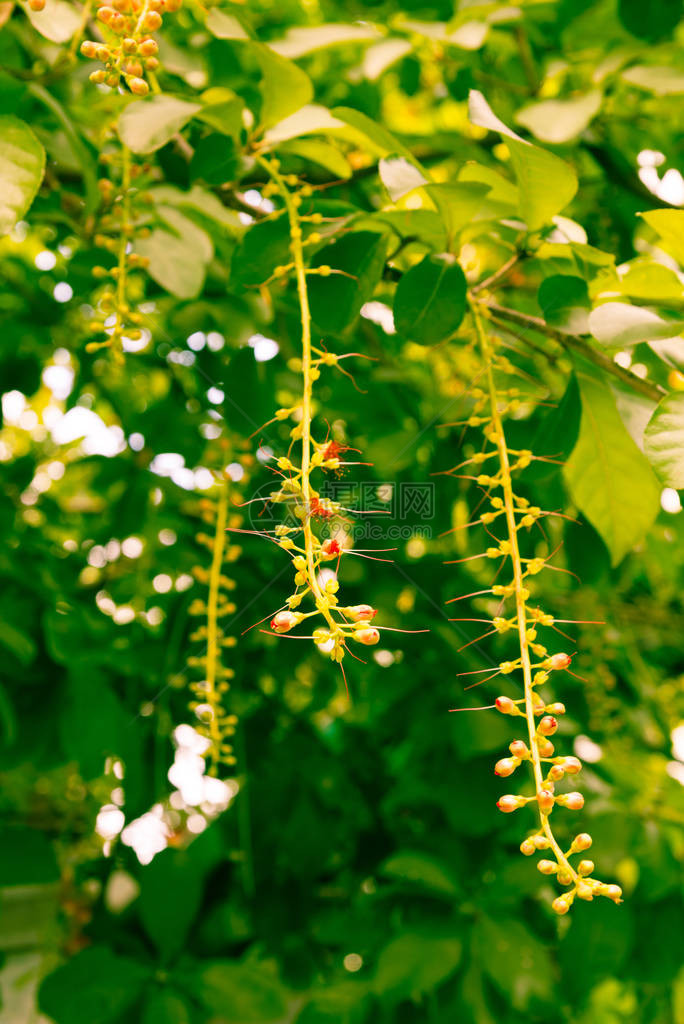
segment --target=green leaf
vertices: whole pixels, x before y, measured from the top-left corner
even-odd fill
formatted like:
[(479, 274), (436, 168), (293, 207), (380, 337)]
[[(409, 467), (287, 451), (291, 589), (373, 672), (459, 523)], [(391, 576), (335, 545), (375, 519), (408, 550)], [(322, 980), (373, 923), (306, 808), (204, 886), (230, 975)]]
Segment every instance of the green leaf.
[(447, 255), (427, 256), (403, 276), (397, 286), (394, 303), (394, 314), (396, 329), (404, 336), (421, 344), (434, 345), (451, 336), (459, 327), (465, 315), (467, 283), (461, 267), (454, 258)]
[(381, 873), (395, 878), (415, 883), (435, 892), (452, 896), (459, 891), (455, 881), (449, 870), (438, 860), (422, 852), (415, 852), (406, 850), (398, 852), (384, 861), (380, 868)]
[(71, 39), (78, 30), (81, 23), (81, 15), (77, 8), (64, 0), (52, 0), (40, 11), (34, 11), (26, 4), (22, 3), (22, 7), (25, 11), (32, 25), (43, 37), (56, 44), (64, 43)]
[(278, 1022), (285, 1018), (287, 1009), (287, 991), (281, 983), (270, 964), (254, 962), (216, 961), (203, 969), (199, 974), (196, 995), (210, 1011), (223, 1017), (228, 1014), (232, 1024), (259, 1024), (270, 1021)]
[[(196, 119), (203, 122), (211, 127), (216, 131), (233, 138), (238, 145), (244, 127), (243, 118), (244, 105), (242, 100), (229, 89), (222, 87), (213, 87), (202, 94), (204, 106), (196, 115)], [(212, 12), (217, 10), (213, 7)]]
[(117, 131), (122, 142), (134, 153), (143, 154), (152, 152), (166, 145), (174, 135), (182, 129), (192, 117), (203, 109), (201, 104), (189, 102), (172, 96), (162, 94), (149, 96), (129, 103), (119, 117), (117, 124)]
[(600, 110), (603, 96), (599, 90), (593, 90), (585, 94), (565, 99), (554, 99), (541, 101), (524, 107), (515, 114), (516, 122), (529, 130), (536, 138), (545, 143), (556, 144), (566, 143), (582, 133)]
[(102, 946), (93, 946), (79, 953), (44, 979), (40, 987), (38, 997), (39, 1009), (58, 1024), (108, 1024), (127, 1012), (140, 997), (144, 984), (150, 975), (149, 969), (130, 959), (116, 955), (109, 948)]
[(661, 488), (648, 462), (626, 430), (618, 414), (613, 394), (601, 375), (587, 364), (581, 363), (577, 370), (582, 402), (582, 416), (578, 441), (565, 467), (564, 476), (575, 503), (600, 534), (610, 553), (612, 565), (616, 565), (644, 537), (657, 515)]
[(141, 1018), (141, 1024), (191, 1024), (191, 1018), (188, 1004), (178, 995), (172, 992), (164, 990), (153, 990), (148, 996), (145, 1002)]
[(12, 115), (0, 116), (0, 235), (6, 235), (26, 213), (30, 207), (42, 181), (45, 167), (45, 151), (31, 129), (22, 121)]
[[(596, 901), (590, 906), (579, 904), (573, 911), (569, 929), (560, 948), (560, 959), (566, 971), (571, 991), (578, 993), (589, 991), (600, 977), (607, 975), (619, 977), (623, 966), (635, 938), (634, 918), (629, 905), (620, 907), (607, 900)], [(639, 944), (643, 941), (643, 935), (638, 935)]]
[(669, 209), (644, 212), (639, 214), (657, 234), (662, 240), (665, 249), (684, 267), (684, 210), (676, 210)]
[(643, 65), (637, 65), (623, 71), (621, 77), (627, 83), (643, 90), (661, 96), (684, 94), (684, 72), (674, 67), (662, 67)]
[(160, 286), (179, 298), (188, 299), (198, 295), (203, 285), (207, 266), (213, 255), (213, 245), (208, 234), (177, 209), (169, 206), (160, 205), (156, 208), (160, 218), (171, 228), (173, 232), (160, 228), (154, 229), (148, 238), (142, 239), (136, 243), (136, 251), (151, 262), (147, 272)]
[(208, 12), (205, 19), (205, 23), (208, 30), (218, 39), (239, 40), (248, 40), (250, 37), (246, 30), (238, 19), (232, 15), (215, 7), (211, 7)]
[(272, 147), (286, 140), (298, 138), (304, 135), (319, 133), (348, 137), (354, 133), (345, 122), (333, 116), (327, 108), (317, 104), (306, 104), (298, 110), (264, 133), (264, 141)]
[[(581, 402), (577, 380), (574, 373), (570, 378), (565, 392), (557, 408), (552, 408), (544, 417), (530, 447), (536, 455), (562, 461), (568, 457), (575, 445), (579, 432), (581, 417)], [(533, 461), (525, 472), (525, 480), (544, 480), (554, 476), (558, 472), (560, 467), (541, 461)]]
[(602, 344), (612, 348), (626, 348), (642, 342), (677, 338), (684, 329), (684, 319), (667, 321), (647, 309), (622, 302), (607, 302), (597, 307), (589, 314), (588, 324), (591, 334)]
[(659, 403), (646, 427), (644, 435), (645, 453), (658, 476), (667, 486), (677, 489), (684, 489), (684, 393), (675, 392), (668, 395)]
[(254, 287), (262, 284), (270, 277), (276, 266), (285, 265), (291, 262), (289, 228), (287, 218), (282, 216), (277, 218), (259, 222), (249, 228), (233, 255), (231, 270), (231, 279), (241, 285)]
[(371, 42), (382, 38), (380, 31), (369, 23), (359, 24), (330, 23), (322, 25), (307, 27), (296, 26), (289, 29), (285, 37), (268, 43), (269, 48), (281, 56), (290, 59), (295, 59), (316, 50), (335, 45), (364, 42)]
[(259, 45), (256, 49), (256, 58), (262, 73), (260, 89), (262, 99), (259, 122), (262, 129), (270, 128), (310, 102), (314, 93), (313, 86), (307, 74), (295, 64), (278, 55), (266, 46)]
[(200, 179), (211, 185), (219, 185), (232, 182), (235, 178), (238, 168), (238, 160), (234, 143), (232, 138), (221, 133), (217, 133), (204, 137), (198, 141), (190, 165), (190, 173), (192, 180)]
[(43, 884), (59, 881), (60, 873), (53, 844), (44, 832), (29, 828), (7, 826), (0, 830), (0, 887), (6, 887)]
[[(191, 849), (187, 851), (167, 849), (160, 853), (142, 870), (140, 878), (141, 887), (138, 905), (141, 921), (145, 930), (159, 951), (163, 959), (167, 960), (180, 952), (184, 945), (189, 930), (195, 918), (201, 902), (203, 887), (203, 874), (199, 869)], [(173, 892), (173, 899), (168, 897)]]
[(391, 940), (380, 952), (372, 985), (375, 992), (380, 996), (398, 1001), (432, 991), (452, 974), (460, 963), (462, 948), (461, 942), (455, 937), (434, 937), (434, 930), (428, 932), (408, 931)]
[(435, 205), (441, 216), (447, 232), (449, 251), (456, 251), (457, 239), (461, 231), (472, 227), (479, 221), (498, 218), (512, 215), (515, 211), (517, 204), (508, 204), (492, 198), (489, 184), (483, 182), (469, 181), (461, 181), (451, 184), (430, 184), (425, 187), (424, 192)]
[(495, 116), (482, 94), (476, 90), (471, 90), (469, 98), (469, 114), (471, 122), (503, 136), (510, 153), (520, 192), (519, 212), (530, 231), (536, 231), (550, 223), (554, 215), (560, 212), (574, 196), (577, 190), (577, 177), (574, 170), (560, 158), (523, 140)]
[(381, 157), (394, 153), (401, 155), (414, 164), (415, 159), (409, 149), (400, 143), (398, 139), (379, 123), (357, 110), (347, 107), (336, 107), (331, 110), (332, 115), (353, 128), (362, 138), (365, 148)]
[(681, 0), (650, 0), (646, 10), (641, 0), (618, 0), (618, 17), (626, 29), (639, 39), (650, 41), (655, 41), (670, 35), (678, 25), (684, 13), (684, 5)]
[(363, 304), (370, 300), (381, 277), (387, 253), (387, 236), (383, 233), (359, 231), (344, 235), (336, 242), (318, 250), (311, 262), (312, 269), (326, 264), (341, 272), (327, 277), (312, 275), (309, 282), (309, 294), (312, 318), (321, 331), (340, 334), (356, 319)]
[(621, 292), (631, 298), (656, 304), (660, 301), (667, 305), (667, 300), (674, 300), (678, 303), (684, 300), (684, 284), (673, 270), (654, 261), (645, 259), (637, 259), (627, 264), (613, 286), (619, 288)]
[(586, 282), (581, 278), (569, 275), (554, 275), (543, 280), (538, 291), (538, 301), (547, 323), (556, 329), (571, 334), (584, 334), (589, 332), (589, 311), (591, 307)]
[(548, 949), (523, 925), (517, 921), (500, 917), (495, 920), (481, 914), (474, 929), (472, 954), (475, 962), (479, 964), (499, 991), (510, 1001), (515, 1009), (525, 1011), (536, 1000), (550, 1000), (554, 990), (553, 968)]
[(285, 143), (278, 148), (280, 153), (288, 153), (300, 157), (304, 160), (318, 165), (326, 169), (339, 179), (346, 179), (352, 176), (352, 168), (349, 162), (340, 150), (330, 143), (319, 140), (298, 139)]
[(380, 159), (378, 167), (379, 175), (392, 201), (395, 202), (405, 194), (424, 185), (428, 184), (428, 180), (414, 162), (408, 160), (404, 157), (394, 154)]

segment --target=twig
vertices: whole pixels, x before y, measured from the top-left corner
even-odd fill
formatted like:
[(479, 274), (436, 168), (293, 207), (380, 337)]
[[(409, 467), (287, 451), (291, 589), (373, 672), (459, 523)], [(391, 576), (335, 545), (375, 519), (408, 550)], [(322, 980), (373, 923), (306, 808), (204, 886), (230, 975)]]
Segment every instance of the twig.
[(473, 295), (490, 288), (508, 274), (509, 271), (523, 258), (524, 254), (516, 251), (501, 267), (487, 278), (474, 286), (470, 290)]
[(615, 377), (634, 391), (658, 403), (667, 392), (660, 386), (640, 378), (629, 370), (620, 366), (607, 356), (593, 348), (587, 341), (576, 335), (566, 334), (549, 326), (543, 319), (489, 302), (484, 305), (497, 318), (538, 332), (560, 343), (564, 348), (577, 352), (605, 372)]

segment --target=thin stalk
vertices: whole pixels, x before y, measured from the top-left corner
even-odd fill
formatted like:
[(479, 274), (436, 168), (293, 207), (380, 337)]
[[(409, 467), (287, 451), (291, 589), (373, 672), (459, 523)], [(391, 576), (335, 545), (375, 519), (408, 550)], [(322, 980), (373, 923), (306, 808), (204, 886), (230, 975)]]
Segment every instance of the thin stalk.
[(217, 710), (220, 704), (220, 698), (217, 688), (217, 667), (219, 663), (218, 607), (221, 577), (227, 533), (228, 487), (222, 482), (217, 508), (217, 515), (212, 560), (210, 571), (207, 604), (207, 646), (206, 669), (206, 699), (212, 710), (212, 714), (208, 726), (213, 755), (209, 773), (215, 776), (218, 770), (218, 762), (221, 751), (221, 731)]
[[(535, 785), (537, 797), (544, 788), (541, 761), (538, 747), (533, 698), (534, 694), (531, 663), (527, 635), (527, 609), (522, 565), (518, 542), (515, 507), (507, 445), (502, 421), (498, 408), (498, 399), (491, 361), (491, 349), (481, 315), (476, 304), (471, 301), (470, 308), (485, 367), (491, 408), (492, 424), (496, 437), (496, 443), (501, 469), (501, 481), (515, 592), (517, 626), (523, 677), (525, 712)], [(573, 882), (577, 880), (577, 875), (554, 837), (547, 814), (542, 811), (538, 804), (540, 823), (559, 864), (571, 875)]]

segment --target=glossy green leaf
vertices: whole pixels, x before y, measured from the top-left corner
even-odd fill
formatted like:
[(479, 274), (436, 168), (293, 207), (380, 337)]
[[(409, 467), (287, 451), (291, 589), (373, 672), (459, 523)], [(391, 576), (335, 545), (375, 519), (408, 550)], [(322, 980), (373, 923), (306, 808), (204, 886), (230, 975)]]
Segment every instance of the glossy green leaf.
[(151, 970), (134, 960), (117, 955), (106, 946), (93, 946), (77, 954), (43, 980), (38, 995), (40, 1009), (58, 1024), (109, 1024), (128, 1012), (139, 999), (146, 981), (150, 978)]
[(313, 97), (313, 86), (307, 74), (292, 62), (280, 56), (267, 47), (259, 45), (256, 49), (256, 58), (262, 73), (260, 88), (262, 100), (259, 121), (262, 129), (268, 129), (310, 102)]
[(191, 1024), (191, 1012), (187, 1003), (177, 994), (164, 990), (153, 990), (148, 995), (144, 1005), (140, 1024)]
[(404, 275), (397, 286), (394, 303), (394, 315), (396, 328), (404, 336), (421, 344), (434, 345), (451, 336), (459, 327), (465, 315), (467, 283), (460, 265), (450, 255), (427, 256)]
[[(200, 905), (203, 888), (203, 878), (191, 851), (167, 850), (155, 856), (153, 861), (144, 868), (141, 877), (140, 897), (137, 905), (143, 927), (164, 960), (168, 960), (181, 950)], [(173, 892), (173, 899), (168, 898)]]
[(651, 42), (670, 36), (684, 15), (684, 3), (680, 0), (651, 0), (646, 10), (640, 0), (618, 0), (618, 15), (625, 28), (638, 38)]
[(538, 301), (547, 323), (556, 329), (571, 334), (584, 334), (589, 332), (589, 311), (591, 307), (586, 282), (581, 278), (568, 275), (553, 275), (543, 280), (538, 291)]
[(684, 393), (675, 392), (662, 399), (653, 414), (646, 427), (644, 436), (645, 452), (658, 477), (668, 486), (677, 489), (684, 489)]
[(554, 990), (553, 970), (548, 948), (519, 921), (501, 916), (495, 918), (479, 915), (474, 931), (472, 952), (474, 959), (484, 970), (495, 987), (508, 998), (515, 1009), (523, 1011), (536, 1004), (538, 1000), (549, 1000)]
[(345, 179), (352, 176), (352, 168), (349, 162), (343, 154), (336, 146), (318, 139), (297, 139), (285, 143), (279, 147), (279, 152), (291, 153), (307, 161), (324, 168), (338, 179)]
[(382, 274), (387, 252), (387, 235), (359, 230), (340, 237), (337, 242), (317, 251), (311, 263), (312, 267), (328, 265), (339, 272), (326, 277), (312, 275), (309, 281), (309, 292), (311, 312), (314, 322), (322, 331), (339, 334), (352, 324), (358, 315), (363, 304), (370, 299)]
[(432, 991), (455, 972), (460, 962), (462, 946), (458, 938), (447, 937), (443, 938), (417, 931), (408, 931), (391, 940), (380, 952), (372, 987), (378, 995), (398, 1001)]
[(600, 110), (602, 102), (602, 93), (598, 90), (593, 90), (585, 94), (570, 98), (545, 100), (525, 106), (516, 113), (516, 122), (526, 128), (541, 142), (552, 144), (560, 144), (568, 142), (583, 132)]
[(600, 534), (610, 553), (612, 565), (618, 564), (645, 535), (656, 517), (659, 506), (660, 487), (651, 467), (626, 430), (618, 414), (612, 392), (599, 372), (582, 363), (577, 370), (582, 402), (582, 419), (577, 443), (565, 467), (564, 476), (574, 502)]
[(12, 115), (0, 116), (0, 235), (7, 234), (26, 213), (30, 207), (42, 181), (45, 167), (45, 151), (31, 129), (23, 122)]
[(589, 315), (588, 324), (591, 334), (603, 345), (613, 348), (622, 348), (629, 347), (641, 342), (677, 338), (684, 329), (684, 320), (680, 319), (667, 321), (649, 310), (641, 307), (619, 302), (609, 302), (596, 307)]
[(665, 209), (646, 212), (639, 214), (656, 233), (664, 244), (664, 248), (684, 267), (684, 210)]
[(472, 123), (501, 134), (509, 149), (520, 193), (520, 214), (530, 231), (536, 231), (550, 223), (554, 215), (560, 212), (574, 196), (577, 190), (577, 177), (574, 170), (560, 158), (523, 140), (494, 115), (483, 95), (472, 89), (469, 99), (469, 115)]
[(452, 896), (459, 891), (453, 876), (446, 866), (436, 859), (424, 853), (405, 850), (397, 852), (383, 863), (380, 869), (383, 875), (417, 884), (432, 891)]
[(231, 1019), (240, 1024), (276, 1024), (285, 1017), (287, 1008), (287, 991), (278, 979), (270, 965), (257, 962), (226, 961), (212, 962), (200, 971), (197, 981), (196, 996), (212, 1013), (222, 1016), (228, 1013)]
[(291, 263), (289, 228), (286, 216), (272, 220), (268, 220), (252, 225), (245, 234), (240, 244), (236, 249), (232, 259), (231, 276), (234, 281), (244, 286), (253, 287), (263, 284), (272, 274), (276, 266)]
[(352, 108), (339, 106), (331, 110), (332, 115), (354, 129), (363, 142), (365, 148), (381, 157), (395, 153), (406, 158), (411, 162), (416, 162), (410, 150), (382, 125), (373, 120), (361, 112)]
[(213, 246), (208, 234), (177, 209), (161, 205), (157, 208), (160, 219), (171, 229), (155, 228), (148, 237), (137, 242), (136, 248), (140, 255), (150, 260), (149, 274), (155, 281), (172, 294), (184, 299), (192, 298), (198, 294), (203, 284), (207, 265), (213, 254)]
[(166, 145), (176, 133), (182, 129), (195, 114), (202, 110), (202, 105), (164, 94), (147, 96), (129, 103), (119, 117), (117, 124), (117, 131), (122, 142), (133, 152), (139, 154), (150, 153)]

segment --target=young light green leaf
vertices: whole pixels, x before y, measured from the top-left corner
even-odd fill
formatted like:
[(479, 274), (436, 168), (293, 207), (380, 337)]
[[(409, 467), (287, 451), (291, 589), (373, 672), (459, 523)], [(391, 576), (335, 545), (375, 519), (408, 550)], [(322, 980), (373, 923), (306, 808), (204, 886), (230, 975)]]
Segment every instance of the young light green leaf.
[(455, 971), (460, 962), (462, 949), (461, 943), (457, 937), (440, 937), (416, 931), (408, 931), (391, 940), (379, 954), (373, 988), (377, 994), (397, 1001), (433, 990)]
[(403, 145), (396, 137), (380, 124), (361, 112), (349, 107), (336, 107), (331, 110), (332, 115), (352, 127), (361, 138), (363, 144), (368, 151), (383, 156), (394, 153), (399, 154), (411, 162), (415, 162), (415, 158), (409, 149)]
[(206, 27), (216, 38), (232, 40), (249, 40), (249, 35), (239, 20), (234, 16), (213, 6), (208, 12), (205, 21)]
[(201, 104), (190, 102), (171, 96), (162, 94), (131, 101), (118, 118), (117, 131), (122, 142), (133, 152), (139, 154), (150, 153), (162, 147), (196, 114), (203, 109)]
[(550, 223), (554, 215), (560, 212), (574, 196), (577, 190), (577, 177), (574, 170), (560, 158), (523, 140), (496, 117), (482, 94), (476, 90), (471, 90), (469, 97), (469, 116), (472, 123), (502, 135), (509, 149), (520, 192), (519, 201), (519, 212), (530, 231), (536, 231)]
[(39, 11), (34, 11), (26, 3), (21, 5), (24, 9), (33, 27), (45, 38), (54, 43), (64, 43), (71, 39), (78, 30), (81, 23), (81, 14), (75, 6), (65, 0), (52, 0)]
[(589, 331), (597, 340), (608, 347), (617, 348), (625, 348), (642, 342), (676, 338), (684, 329), (684, 319), (666, 321), (648, 309), (621, 302), (609, 302), (596, 307), (588, 316)]
[(294, 113), (280, 121), (273, 127), (264, 133), (264, 141), (270, 145), (274, 145), (287, 140), (314, 133), (339, 134), (345, 135), (349, 130), (345, 122), (333, 116), (327, 108), (317, 104), (306, 104)]
[(599, 533), (610, 553), (612, 565), (616, 565), (644, 537), (657, 515), (661, 488), (647, 460), (629, 435), (618, 413), (614, 396), (601, 374), (588, 364), (582, 362), (577, 369), (582, 405), (582, 415), (578, 441), (565, 467), (564, 476), (574, 502)]
[(651, 464), (664, 484), (677, 490), (684, 489), (684, 392), (673, 392), (661, 400), (646, 427), (644, 435), (645, 452)]
[(664, 243), (665, 248), (684, 268), (684, 210), (664, 209), (646, 212), (639, 214), (660, 237)]
[(167, 207), (163, 217), (176, 234), (161, 228), (154, 229), (148, 238), (139, 240), (136, 244), (136, 251), (150, 261), (148, 273), (158, 284), (172, 294), (182, 299), (194, 298), (201, 290), (204, 281), (208, 256), (212, 249), (208, 235), (176, 210)]
[(316, 139), (295, 139), (285, 143), (279, 147), (279, 152), (291, 153), (328, 170), (338, 179), (348, 179), (352, 173), (352, 168), (349, 162), (340, 150), (330, 143)]
[(259, 44), (256, 48), (256, 57), (261, 69), (262, 75), (260, 86), (262, 101), (259, 122), (262, 128), (270, 128), (310, 102), (313, 97), (313, 86), (307, 74), (292, 62), (280, 56), (266, 46)]
[(422, 852), (406, 850), (399, 850), (382, 864), (380, 872), (387, 876), (417, 884), (427, 889), (453, 897), (459, 891), (455, 880), (448, 868), (441, 861)]
[(369, 23), (357, 24), (331, 23), (317, 26), (290, 28), (284, 38), (269, 43), (269, 48), (284, 58), (295, 59), (319, 49), (341, 44), (371, 42), (382, 38), (380, 31)]
[(380, 159), (378, 167), (379, 175), (393, 202), (395, 202), (407, 193), (428, 183), (428, 179), (424, 176), (421, 170), (415, 164), (404, 157), (395, 154)]
[(643, 65), (637, 65), (623, 71), (621, 77), (629, 84), (641, 89), (661, 96), (668, 95), (675, 95), (684, 93), (684, 72), (675, 67), (663, 67)]
[(27, 124), (12, 115), (0, 116), (0, 235), (7, 234), (24, 215), (31, 205), (43, 178), (45, 163), (45, 152), (43, 147)]
[(428, 256), (403, 275), (397, 287), (394, 303), (394, 315), (396, 328), (404, 336), (416, 342), (428, 345), (436, 344), (451, 336), (459, 327), (465, 313), (467, 283), (460, 265), (450, 255)]
[(561, 144), (569, 141), (582, 133), (599, 111), (602, 101), (602, 93), (598, 90), (593, 90), (585, 94), (567, 99), (550, 99), (531, 104), (520, 109), (515, 116), (516, 122), (526, 128), (540, 141), (552, 144)]

